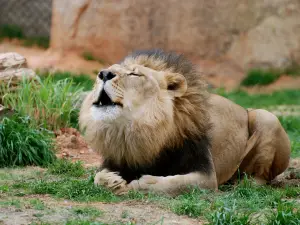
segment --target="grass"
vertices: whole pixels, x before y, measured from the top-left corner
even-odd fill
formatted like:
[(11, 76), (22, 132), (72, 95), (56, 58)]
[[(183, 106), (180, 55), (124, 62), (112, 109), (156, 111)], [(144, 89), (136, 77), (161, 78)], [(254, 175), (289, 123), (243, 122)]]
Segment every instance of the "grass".
[(1, 92), (6, 94), (3, 97), (4, 105), (9, 108), (12, 108), (21, 115), (28, 116), (33, 119), (31, 121), (33, 126), (41, 126), (49, 130), (56, 130), (65, 127), (71, 126), (72, 120), (78, 115), (78, 110), (75, 106), (75, 102), (79, 99), (79, 95), (82, 91), (80, 88), (74, 89), (74, 85), (70, 79), (55, 81), (50, 76), (42, 81), (33, 81), (24, 78), (21, 82), (17, 91), (11, 91), (8, 84), (8, 86), (2, 85)]
[[(39, 194), (48, 194), (54, 198), (58, 198), (81, 202), (117, 202), (131, 200), (146, 202), (149, 204), (155, 203), (180, 215), (185, 215), (195, 218), (200, 218), (207, 221), (211, 224), (217, 225), (222, 224), (297, 224), (299, 221), (300, 205), (292, 199), (299, 197), (300, 187), (275, 188), (268, 186), (256, 186), (251, 179), (246, 177), (237, 186), (229, 185), (222, 185), (218, 193), (207, 190), (192, 189), (189, 193), (173, 198), (151, 194), (145, 195), (138, 193), (132, 193), (126, 196), (118, 197), (103, 188), (94, 186), (92, 178), (94, 175), (94, 170), (85, 172), (91, 176), (82, 176), (78, 178), (67, 176), (60, 174), (53, 175), (49, 170), (38, 176), (34, 175), (28, 176), (12, 177), (13, 181), (7, 184), (9, 191), (3, 194), (15, 196), (20, 192), (28, 196)], [(89, 206), (76, 206), (71, 209), (73, 214), (79, 216), (79, 220), (70, 220), (70, 224), (86, 224), (81, 222), (85, 220), (88, 225), (95, 221), (92, 219), (103, 215), (103, 213), (97, 209)], [(31, 206), (39, 210), (43, 210), (43, 203), (35, 199), (30, 201)], [(9, 201), (5, 204), (12, 204), (19, 205), (21, 203)], [(126, 218), (128, 213), (123, 211), (121, 217)]]
[(214, 92), (225, 97), (242, 106), (242, 107), (249, 108), (265, 108), (270, 106), (281, 105), (300, 105), (300, 90), (286, 90), (276, 91), (272, 93), (268, 94), (251, 94), (251, 95), (244, 91), (240, 90), (236, 90), (231, 92), (227, 92), (223, 89), (218, 89)]
[(48, 167), (48, 170), (50, 174), (59, 175), (61, 175), (73, 177), (80, 177), (84, 175), (86, 171), (85, 170), (83, 166), (82, 162), (78, 161), (74, 163), (71, 162), (71, 161), (64, 159), (58, 159)]
[(281, 74), (278, 72), (271, 71), (259, 69), (253, 69), (248, 72), (246, 77), (245, 78), (241, 83), (242, 86), (247, 86), (262, 85), (266, 85), (274, 82), (279, 78)]
[(96, 57), (90, 52), (86, 51), (82, 53), (82, 56), (85, 60), (90, 61), (96, 61), (100, 63), (101, 64), (106, 64), (106, 62), (102, 59)]
[(13, 39), (18, 39), (20, 40), (22, 45), (27, 47), (36, 46), (46, 49), (49, 48), (50, 41), (49, 37), (26, 37), (23, 30), (20, 27), (16, 25), (10, 24), (3, 24), (5, 25), (0, 25), (0, 40), (4, 38)]
[[(65, 72), (57, 71), (59, 72), (50, 73), (48, 72), (40, 74), (42, 80), (44, 80), (48, 78), (48, 77), (52, 77), (53, 82), (56, 82), (67, 79), (71, 80), (73, 85), (74, 85), (76, 89), (78, 87), (82, 88), (83, 91), (88, 91), (92, 89), (94, 85), (94, 80), (89, 77), (91, 76), (84, 74), (74, 74), (70, 72)], [(39, 74), (38, 70), (37, 73)]]
[(81, 216), (93, 218), (101, 216), (104, 213), (96, 208), (88, 206), (82, 207), (80, 207), (76, 206), (78, 207), (73, 207), (72, 210), (74, 214)]
[(0, 167), (22, 166), (33, 165), (41, 166), (45, 166), (53, 162), (55, 158), (53, 150), (53, 145), (51, 135), (48, 131), (31, 127), (29, 125), (32, 121), (27, 117), (20, 117), (17, 115), (15, 115), (11, 118), (4, 118), (0, 126)]
[(260, 86), (267, 85), (273, 83), (283, 75), (294, 76), (299, 76), (300, 74), (300, 65), (297, 63), (293, 62), (289, 67), (282, 69), (275, 69), (277, 68), (269, 69), (262, 69), (256, 68), (249, 70), (245, 78), (242, 80), (241, 85), (244, 86), (249, 86), (262, 85)]

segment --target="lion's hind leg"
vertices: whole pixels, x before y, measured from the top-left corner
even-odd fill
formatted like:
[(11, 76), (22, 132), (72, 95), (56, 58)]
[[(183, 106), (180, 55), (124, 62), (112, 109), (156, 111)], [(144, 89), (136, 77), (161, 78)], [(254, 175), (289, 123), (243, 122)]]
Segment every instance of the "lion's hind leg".
[(252, 143), (253, 147), (245, 157), (242, 162), (240, 166), (240, 170), (245, 173), (253, 176), (255, 180), (258, 184), (264, 184), (274, 179), (278, 175), (285, 171), (288, 166), (289, 162), (290, 154), (290, 142), (288, 136), (275, 115), (265, 110), (259, 109), (254, 110), (248, 110), (249, 124), (249, 131), (250, 135), (256, 135), (255, 142), (256, 143)]

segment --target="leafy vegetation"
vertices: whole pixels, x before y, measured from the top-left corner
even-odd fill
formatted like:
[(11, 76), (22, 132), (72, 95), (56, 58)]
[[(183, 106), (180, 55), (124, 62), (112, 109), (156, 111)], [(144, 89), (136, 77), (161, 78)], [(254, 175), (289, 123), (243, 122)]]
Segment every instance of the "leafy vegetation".
[(20, 40), (24, 46), (28, 47), (33, 46), (37, 46), (45, 49), (49, 47), (50, 39), (47, 37), (27, 37), (25, 36), (23, 31), (19, 26), (10, 24), (3, 24), (5, 25), (0, 25), (0, 40), (4, 38), (8, 38), (11, 39), (15, 38)]
[(265, 70), (259, 69), (253, 69), (251, 70), (250, 70), (245, 78), (241, 83), (241, 85), (246, 86), (262, 85), (266, 85), (272, 83), (277, 80), (280, 76), (281, 74), (278, 72)]
[(72, 118), (77, 117), (78, 110), (75, 106), (74, 102), (78, 100), (81, 92), (81, 88), (74, 89), (74, 85), (70, 79), (61, 80), (54, 82), (50, 76), (42, 81), (38, 80), (29, 80), (24, 78), (21, 82), (18, 89), (16, 91), (12, 91), (9, 86), (2, 85), (1, 92), (6, 93), (3, 97), (4, 105), (17, 111), (21, 116), (28, 116), (33, 119), (30, 121), (32, 125), (39, 127), (41, 126), (49, 130), (56, 130), (62, 127), (67, 127), (71, 125)]
[(62, 175), (74, 177), (79, 177), (84, 175), (86, 171), (85, 170), (83, 166), (82, 162), (78, 161), (74, 163), (66, 159), (58, 159), (48, 167), (48, 169), (49, 173), (58, 175)]
[(82, 56), (85, 60), (90, 61), (96, 61), (100, 63), (101, 64), (105, 64), (107, 63), (103, 60), (94, 56), (91, 52), (86, 51), (84, 52), (83, 52)]
[(242, 80), (241, 85), (243, 86), (266, 85), (270, 84), (274, 82), (283, 75), (294, 76), (299, 76), (300, 74), (300, 68), (299, 64), (295, 63), (291, 63), (293, 64), (284, 69), (260, 69), (258, 68), (249, 70), (245, 78)]
[[(59, 81), (67, 79), (71, 80), (74, 87), (76, 89), (77, 87), (82, 88), (83, 91), (88, 91), (92, 89), (94, 84), (94, 80), (89, 77), (91, 76), (84, 74), (74, 74), (70, 72), (64, 72), (56, 71), (58, 72), (50, 73), (48, 72), (40, 74), (42, 81), (50, 77), (52, 77), (52, 80), (54, 83)], [(37, 73), (39, 74), (38, 70)]]
[[(183, 194), (174, 198), (152, 194), (146, 195), (139, 193), (131, 193), (127, 196), (117, 197), (110, 192), (103, 188), (94, 186), (92, 177), (94, 176), (93, 170), (85, 171), (90, 176), (82, 176), (77, 178), (61, 174), (53, 175), (49, 169), (38, 176), (35, 174), (21, 175), (18, 177), (11, 176), (5, 179), (13, 179), (6, 185), (9, 190), (3, 194), (15, 196), (22, 192), (24, 196), (29, 196), (39, 194), (49, 194), (53, 197), (82, 202), (116, 202), (130, 200), (142, 201), (151, 204), (156, 203), (180, 215), (187, 215), (191, 217), (205, 219), (211, 224), (296, 224), (299, 222), (300, 205), (292, 199), (299, 197), (300, 191), (299, 187), (275, 188), (268, 186), (258, 186), (253, 183), (251, 179), (246, 177), (236, 185), (231, 185), (227, 184), (220, 187), (220, 191), (217, 193), (207, 190), (192, 189), (189, 193)], [(102, 212), (92, 207), (76, 206), (71, 209), (73, 214), (80, 216), (88, 217), (90, 219), (78, 220), (70, 220), (70, 224), (76, 224), (85, 220), (87, 224), (92, 224), (93, 218), (101, 216)], [(35, 200), (29, 201), (33, 207), (41, 210), (44, 204)], [(6, 204), (13, 204), (22, 207), (21, 202), (10, 201)]]
[(20, 117), (17, 115), (15, 115), (11, 118), (4, 118), (0, 126), (0, 167), (17, 166), (36, 165), (41, 166), (45, 166), (53, 162), (55, 158), (53, 150), (53, 145), (51, 135), (48, 131), (41, 129), (34, 128), (29, 126), (32, 121), (27, 117)]
[(281, 105), (300, 105), (300, 90), (286, 90), (276, 91), (272, 93), (268, 94), (248, 94), (247, 92), (240, 90), (236, 90), (231, 92), (227, 92), (223, 89), (219, 89), (215, 90), (215, 92), (220, 95), (221, 95), (246, 108), (265, 108), (270, 106)]

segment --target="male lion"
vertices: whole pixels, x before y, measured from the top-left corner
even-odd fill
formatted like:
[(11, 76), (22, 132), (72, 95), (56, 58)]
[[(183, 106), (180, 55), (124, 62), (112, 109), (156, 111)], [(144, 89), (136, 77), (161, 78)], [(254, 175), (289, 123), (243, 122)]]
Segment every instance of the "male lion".
[(276, 116), (263, 109), (249, 110), (245, 109), (223, 97), (208, 93), (203, 79), (195, 70), (190, 62), (180, 55), (159, 50), (137, 51), (128, 56), (119, 64), (113, 65), (99, 73), (94, 88), (83, 102), (79, 120), (81, 129), (85, 131), (85, 138), (92, 148), (100, 152), (104, 160), (100, 170), (95, 177), (94, 182), (107, 187), (118, 194), (126, 193), (130, 190), (150, 191), (172, 195), (176, 195), (188, 190), (188, 186), (218, 190), (218, 186), (232, 178), (238, 170), (253, 176), (258, 183), (265, 183), (273, 179), (287, 168), (290, 155), (290, 143), (287, 135)]

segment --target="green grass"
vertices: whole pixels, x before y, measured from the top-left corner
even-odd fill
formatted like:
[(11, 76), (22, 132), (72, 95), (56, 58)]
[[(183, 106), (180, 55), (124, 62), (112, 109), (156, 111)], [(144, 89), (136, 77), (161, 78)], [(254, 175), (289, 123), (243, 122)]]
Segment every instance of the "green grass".
[(103, 212), (94, 207), (87, 206), (83, 207), (80, 207), (76, 206), (78, 207), (73, 207), (72, 210), (74, 214), (86, 217), (95, 218), (100, 216), (104, 213)]
[(20, 40), (22, 45), (27, 47), (36, 46), (46, 49), (49, 48), (50, 41), (49, 37), (26, 37), (23, 31), (19, 26), (10, 24), (3, 24), (5, 25), (0, 25), (0, 40), (4, 38), (12, 39), (15, 38)]
[(30, 201), (30, 205), (36, 210), (44, 210), (45, 208), (45, 206), (44, 202), (39, 199), (31, 199)]
[(227, 92), (223, 89), (218, 89), (214, 91), (214, 92), (225, 97), (242, 106), (242, 107), (249, 108), (265, 108), (270, 106), (281, 105), (300, 105), (300, 90), (286, 90), (276, 91), (272, 93), (268, 94), (248, 94), (247, 92), (240, 90), (236, 90), (231, 92)]
[(20, 117), (17, 115), (12, 116), (14, 117), (8, 118), (4, 118), (0, 126), (0, 167), (22, 166), (31, 165), (45, 166), (54, 161), (55, 157), (53, 150), (52, 136), (48, 131), (41, 129), (34, 128), (29, 126), (32, 121), (27, 117)]
[[(245, 177), (238, 185), (222, 185), (218, 193), (207, 190), (192, 189), (189, 193), (173, 198), (151, 194), (145, 195), (138, 193), (120, 197), (114, 195), (105, 189), (100, 187), (95, 187), (92, 181), (93, 173), (89, 176), (77, 178), (67, 177), (63, 175), (52, 175), (47, 171), (39, 178), (15, 180), (10, 186), (10, 194), (22, 191), (25, 195), (40, 194), (49, 194), (53, 197), (82, 202), (116, 202), (129, 200), (142, 201), (150, 203), (155, 203), (180, 215), (186, 215), (190, 217), (206, 220), (211, 224), (292, 224), (299, 219), (300, 205), (292, 199), (299, 197), (300, 191), (300, 187), (275, 188), (268, 186), (258, 186), (253, 183), (250, 178)], [(76, 207), (72, 209), (73, 214), (86, 217), (93, 218), (101, 216), (102, 212), (90, 207)], [(289, 223), (279, 223), (275, 221), (283, 221)], [(75, 225), (77, 220), (71, 220)]]
[[(57, 71), (59, 72), (49, 73), (50, 72), (42, 73), (40, 75), (42, 80), (44, 80), (48, 78), (49, 76), (52, 77), (53, 82), (56, 82), (67, 79), (71, 80), (73, 85), (74, 85), (76, 89), (78, 87), (82, 88), (83, 91), (87, 91), (92, 90), (95, 81), (92, 79), (91, 79), (89, 75), (83, 74), (74, 74), (70, 72), (63, 72)], [(38, 70), (37, 73), (38, 74), (39, 74)]]
[(71, 162), (71, 161), (64, 159), (58, 159), (48, 167), (49, 174), (50, 173), (56, 175), (62, 175), (74, 177), (80, 177), (84, 175), (86, 171), (85, 170), (83, 166), (82, 162), (78, 161), (74, 163)]
[(100, 63), (101, 64), (106, 64), (106, 62), (102, 59), (96, 57), (90, 52), (86, 51), (82, 53), (82, 56), (85, 60), (90, 61), (96, 61)]
[(14, 38), (23, 39), (25, 38), (24, 34), (22, 30), (19, 26), (13, 25), (12, 25), (5, 24), (0, 26), (0, 38)]
[(247, 86), (262, 85), (266, 85), (270, 84), (274, 82), (279, 78), (281, 74), (279, 72), (268, 70), (257, 69), (253, 69), (248, 72), (246, 77), (245, 77), (241, 83), (242, 86)]
[(253, 86), (258, 85), (262, 86), (267, 85), (273, 83), (283, 75), (294, 76), (299, 76), (300, 74), (300, 65), (296, 63), (293, 63), (293, 64), (286, 68), (282, 69), (275, 69), (277, 68), (269, 69), (262, 69), (256, 68), (249, 70), (245, 78), (242, 80), (241, 85), (244, 86)]
[(56, 130), (65, 127), (70, 127), (73, 119), (77, 118), (78, 110), (75, 106), (75, 102), (77, 101), (82, 90), (78, 87), (74, 90), (74, 85), (70, 79), (67, 79), (55, 81), (50, 76), (42, 81), (31, 81), (24, 78), (21, 82), (16, 92), (10, 90), (9, 86), (2, 85), (1, 90), (2, 93), (6, 93), (3, 97), (4, 105), (9, 108), (12, 108), (21, 115), (28, 116), (31, 118), (32, 125), (40, 127), (41, 126), (49, 130)]
[(49, 48), (50, 44), (50, 39), (47, 37), (28, 37), (23, 40), (22, 45), (26, 47), (38, 46), (38, 47), (46, 49)]

